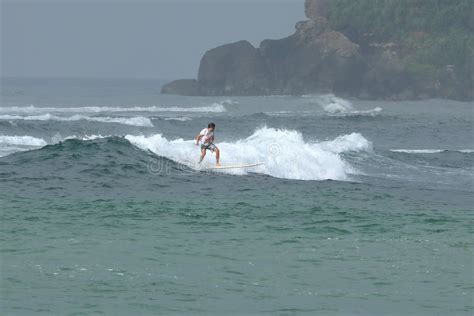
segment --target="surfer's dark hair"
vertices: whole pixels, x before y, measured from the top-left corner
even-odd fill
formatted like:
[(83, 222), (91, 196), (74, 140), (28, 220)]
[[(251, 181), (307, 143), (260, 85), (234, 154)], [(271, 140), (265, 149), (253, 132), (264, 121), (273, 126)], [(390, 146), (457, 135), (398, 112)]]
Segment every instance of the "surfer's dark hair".
[(211, 123), (208, 124), (208, 128), (215, 128), (216, 125), (215, 124), (211, 122)]

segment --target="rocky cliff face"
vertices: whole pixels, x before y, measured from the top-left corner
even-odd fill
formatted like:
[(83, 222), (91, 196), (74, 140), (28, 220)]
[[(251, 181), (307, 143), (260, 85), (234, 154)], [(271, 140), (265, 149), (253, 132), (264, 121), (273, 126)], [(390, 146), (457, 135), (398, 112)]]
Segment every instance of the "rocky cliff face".
[(266, 65), (258, 49), (254, 48), (248, 41), (240, 41), (235, 43), (224, 45), (210, 50), (206, 52), (201, 61), (198, 74), (198, 81), (201, 92), (206, 95), (261, 95), (269, 93), (267, 80), (268, 76)]
[(199, 87), (198, 81), (194, 79), (179, 79), (167, 84), (162, 87), (161, 93), (166, 94), (175, 94), (189, 96), (198, 96), (202, 94)]
[(326, 18), (327, 0), (305, 0), (305, 11), (309, 20), (296, 23), (294, 34), (283, 39), (262, 41), (260, 47), (256, 48), (246, 41), (242, 41), (217, 47), (206, 52), (201, 61), (197, 81), (192, 79), (175, 81), (162, 87), (162, 93), (189, 95), (263, 95), (276, 94), (295, 95), (332, 92), (337, 94), (368, 99), (412, 99), (428, 97), (449, 97), (456, 89), (455, 74), (452, 69), (447, 69), (446, 83), (434, 82), (415, 83), (401, 62), (402, 49), (393, 43), (372, 43), (365, 38), (351, 36), (352, 40), (341, 32), (331, 29)]
[(350, 91), (357, 89), (354, 85), (355, 81), (351, 77), (361, 66), (361, 60), (357, 45), (348, 40), (343, 34), (329, 29), (325, 20), (321, 19), (317, 21), (304, 21), (296, 23), (296, 33), (286, 38), (278, 40), (266, 40), (262, 42), (258, 50), (266, 66), (269, 85), (268, 89), (274, 94), (301, 94), (317, 92)]

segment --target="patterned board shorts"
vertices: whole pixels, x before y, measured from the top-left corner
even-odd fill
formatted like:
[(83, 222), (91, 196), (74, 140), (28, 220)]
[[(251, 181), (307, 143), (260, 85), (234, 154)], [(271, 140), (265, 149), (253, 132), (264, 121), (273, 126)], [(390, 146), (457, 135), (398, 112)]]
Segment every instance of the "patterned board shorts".
[(201, 150), (209, 150), (213, 152), (218, 148), (212, 143), (208, 143), (206, 144), (201, 144)]

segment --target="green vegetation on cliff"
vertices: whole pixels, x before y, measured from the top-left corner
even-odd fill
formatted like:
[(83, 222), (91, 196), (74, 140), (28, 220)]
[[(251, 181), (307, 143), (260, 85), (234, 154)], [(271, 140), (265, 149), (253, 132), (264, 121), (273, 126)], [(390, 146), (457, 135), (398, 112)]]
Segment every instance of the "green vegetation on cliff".
[(332, 0), (327, 2), (328, 17), (334, 29), (350, 28), (363, 33), (372, 33), (377, 39), (402, 39), (412, 32), (445, 33), (453, 29), (463, 33), (474, 30), (473, 9), (474, 4), (472, 0), (356, 0)]
[(415, 78), (437, 78), (442, 81), (447, 65), (453, 65), (459, 81), (467, 85), (472, 85), (474, 50), (474, 0), (332, 0), (326, 2), (327, 17), (332, 27), (346, 34), (352, 39), (360, 44), (379, 43), (393, 43), (400, 47), (404, 63)]

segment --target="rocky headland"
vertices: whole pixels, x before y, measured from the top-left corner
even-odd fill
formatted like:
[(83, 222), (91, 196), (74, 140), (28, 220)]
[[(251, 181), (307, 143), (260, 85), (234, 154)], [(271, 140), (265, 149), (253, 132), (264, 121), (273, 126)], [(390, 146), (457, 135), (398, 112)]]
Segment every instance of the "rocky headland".
[[(210, 96), (297, 95), (319, 93), (334, 93), (338, 95), (363, 99), (407, 100), (433, 98), (444, 98), (462, 100), (473, 100), (473, 55), (472, 20), (458, 26), (458, 36), (464, 36), (451, 43), (453, 36), (444, 32), (442, 26), (423, 25), (433, 18), (430, 8), (412, 6), (417, 1), (399, 0), (399, 7), (390, 7), (395, 2), (388, 0), (375, 1), (367, 0), (305, 0), (305, 12), (308, 20), (297, 22), (295, 33), (285, 38), (273, 40), (265, 39), (257, 48), (245, 40), (217, 47), (206, 52), (201, 60), (197, 79), (179, 79), (163, 86), (162, 93), (169, 94)], [(397, 30), (397, 24), (410, 17), (418, 18), (418, 24), (404, 26)], [(442, 5), (455, 7), (461, 4), (469, 5), (470, 1), (460, 0), (459, 3), (444, 1)], [(442, 53), (454, 45), (465, 52)], [(367, 21), (353, 20), (354, 15), (366, 14)], [(447, 10), (445, 14), (456, 15), (463, 7)], [(380, 30), (387, 23), (390, 27)], [(453, 16), (457, 21), (463, 17)], [(394, 19), (390, 21), (384, 14)]]

